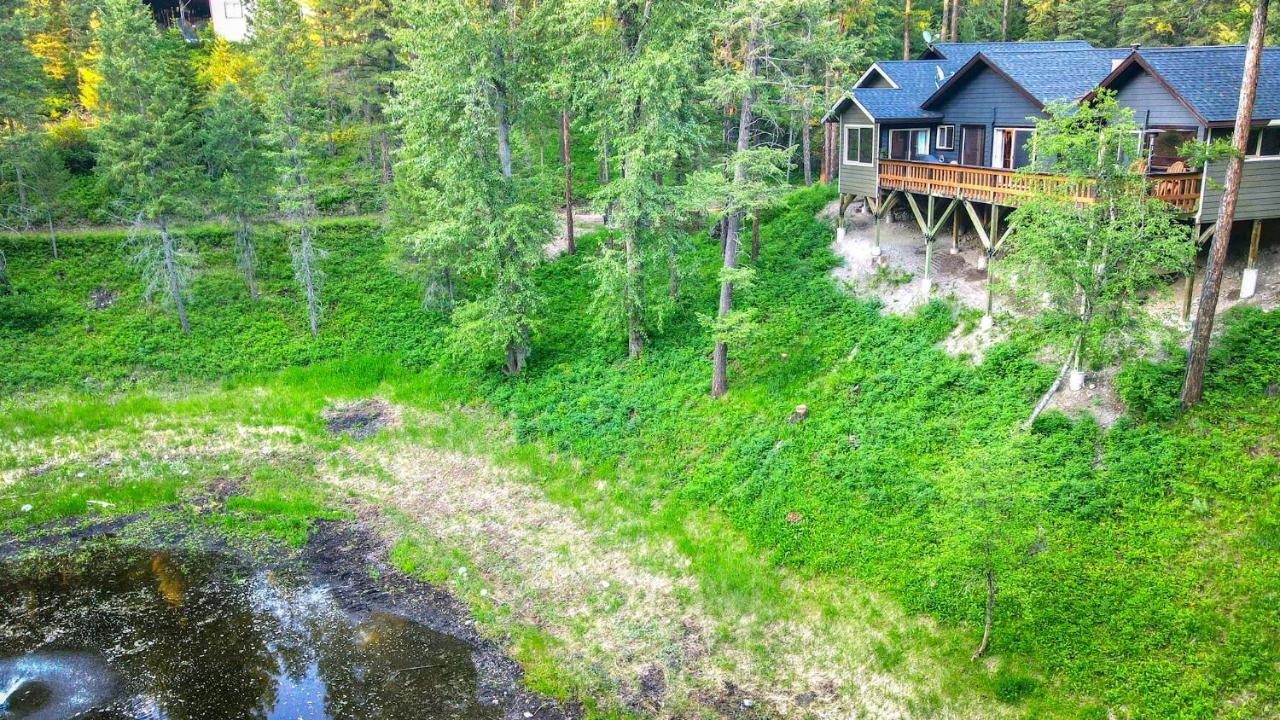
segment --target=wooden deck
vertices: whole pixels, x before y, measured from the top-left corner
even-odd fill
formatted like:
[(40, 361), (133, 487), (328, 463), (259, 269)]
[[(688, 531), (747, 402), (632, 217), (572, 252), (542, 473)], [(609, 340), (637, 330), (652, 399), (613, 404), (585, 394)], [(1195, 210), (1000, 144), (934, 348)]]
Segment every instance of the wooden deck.
[[(879, 181), (880, 188), (947, 197), (960, 197), (967, 200), (1016, 207), (1027, 197), (1037, 194), (1047, 194), (1070, 198), (1081, 204), (1094, 202), (1092, 184), (1060, 176), (1040, 173), (1030, 174), (998, 169), (911, 161), (879, 160)], [(1196, 213), (1201, 191), (1202, 172), (1184, 172), (1152, 175), (1152, 194), (1188, 214)]]

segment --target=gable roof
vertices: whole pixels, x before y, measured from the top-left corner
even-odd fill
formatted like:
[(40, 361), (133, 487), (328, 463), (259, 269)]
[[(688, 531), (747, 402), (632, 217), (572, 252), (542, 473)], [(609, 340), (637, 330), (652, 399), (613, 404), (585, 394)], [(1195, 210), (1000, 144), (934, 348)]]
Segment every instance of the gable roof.
[(976, 54), (958, 70), (940, 87), (921, 103), (922, 108), (930, 110), (957, 89), (970, 77), (985, 68), (997, 73), (1039, 109), (1056, 100), (1075, 101), (1093, 90), (1112, 70), (1115, 64), (1131, 54), (1131, 49), (1097, 49), (1089, 47), (1081, 49), (1027, 51), (1023, 50), (998, 50)]
[[(1175, 48), (1142, 48), (1114, 70), (1099, 84), (1103, 87), (1110, 87), (1119, 82), (1135, 64), (1156, 79), (1205, 124), (1224, 124), (1233, 122), (1237, 111), (1246, 50), (1245, 46), (1203, 46)], [(1280, 118), (1280, 47), (1264, 47), (1253, 113), (1253, 120), (1267, 120)]]
[(941, 82), (939, 75), (944, 79), (956, 70), (962, 63), (947, 60), (881, 61), (873, 66), (897, 88), (879, 88), (853, 87), (824, 117), (824, 121), (828, 121), (841, 113), (854, 102), (876, 121), (928, 119), (940, 117), (939, 113), (922, 109), (920, 104), (933, 93)]
[(977, 54), (1007, 51), (1033, 51), (1038, 52), (1068, 50), (1086, 50), (1094, 47), (1085, 40), (1061, 40), (1057, 41), (978, 42), (959, 43), (953, 42), (942, 42), (930, 44), (921, 55), (919, 59), (945, 59), (967, 61)]

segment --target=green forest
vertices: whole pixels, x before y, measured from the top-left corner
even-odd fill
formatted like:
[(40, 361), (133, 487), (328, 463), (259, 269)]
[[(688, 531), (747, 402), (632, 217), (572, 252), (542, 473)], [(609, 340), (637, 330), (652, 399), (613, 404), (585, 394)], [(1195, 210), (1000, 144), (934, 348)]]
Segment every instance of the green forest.
[[(1023, 281), (994, 286), (1018, 311), (997, 314), (998, 336), (980, 352), (948, 352), (947, 339), (976, 333), (984, 312), (938, 293), (904, 314), (833, 279), (838, 133), (821, 118), (873, 61), (917, 56), (932, 43), (1081, 39), (1098, 46), (1244, 44), (1252, 32), (1275, 44), (1280, 24), (1250, 3), (978, 0), (259, 0), (249, 4), (249, 38), (231, 43), (185, 13), (131, 0), (0, 0), (0, 581), (20, 563), (105, 542), (233, 554), (251, 567), (313, 560), (317, 539), (336, 524), (370, 534), (378, 551), (337, 556), (343, 582), (385, 583), (384, 598), (417, 581), (461, 606), (474, 641), (510, 660), (530, 704), (464, 718), (1269, 718), (1280, 711), (1280, 313), (1243, 302), (1189, 333), (1158, 326), (1148, 309), (1195, 269), (1196, 245), (1132, 170), (1134, 123), (1104, 92), (1092, 105), (1055, 107), (1035, 131), (1057, 174), (1098, 177), (1093, 207), (1045, 195), (1020, 206), (1001, 267)], [(1044, 407), (1068, 367), (1114, 378), (1118, 419)], [(183, 608), (154, 560), (129, 572), (155, 580), (157, 607)], [(401, 685), (437, 660), (397, 665), (383, 684)], [(0, 669), (30, 649), (0, 642)], [(267, 692), (256, 717), (283, 717)], [(371, 704), (353, 716), (396, 718)], [(22, 696), (0, 693), (0, 717)], [(1223, 142), (1196, 151), (1232, 155)]]

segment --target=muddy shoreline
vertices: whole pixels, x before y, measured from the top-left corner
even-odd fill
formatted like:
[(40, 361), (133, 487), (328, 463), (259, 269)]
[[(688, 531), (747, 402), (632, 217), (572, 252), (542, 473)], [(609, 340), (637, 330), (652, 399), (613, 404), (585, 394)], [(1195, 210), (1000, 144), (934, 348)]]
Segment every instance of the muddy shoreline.
[(161, 513), (141, 513), (93, 523), (58, 523), (38, 530), (28, 538), (0, 541), (0, 563), (77, 548), (89, 542), (112, 541), (131, 546), (161, 549), (193, 549), (226, 554), (263, 569), (286, 568), (301, 571), (317, 586), (327, 589), (341, 609), (358, 621), (375, 613), (392, 613), (467, 644), (476, 670), (476, 701), (483, 705), (498, 708), (502, 720), (569, 720), (581, 717), (582, 710), (530, 692), (522, 683), (523, 672), (518, 663), (506, 655), (497, 643), (480, 635), (466, 606), (445, 589), (404, 575), (387, 560), (387, 547), (374, 528), (372, 519), (322, 520), (315, 523), (304, 547), (298, 550), (267, 543), (243, 543), (178, 517), (163, 517)]

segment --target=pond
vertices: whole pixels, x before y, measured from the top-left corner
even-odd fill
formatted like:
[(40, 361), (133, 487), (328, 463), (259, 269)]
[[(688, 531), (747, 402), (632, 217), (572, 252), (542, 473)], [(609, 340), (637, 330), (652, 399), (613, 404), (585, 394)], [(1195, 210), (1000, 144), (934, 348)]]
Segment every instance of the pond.
[(344, 611), (327, 588), (311, 583), (302, 571), (260, 570), (226, 554), (130, 548), (103, 541), (86, 550), (0, 563), (0, 718), (34, 720), (155, 718), (172, 720), (238, 718), (309, 720), (324, 718), (439, 719), (475, 720), (500, 717), (498, 708), (477, 703), (477, 671), (468, 644), (397, 615), (375, 612), (354, 616)]

